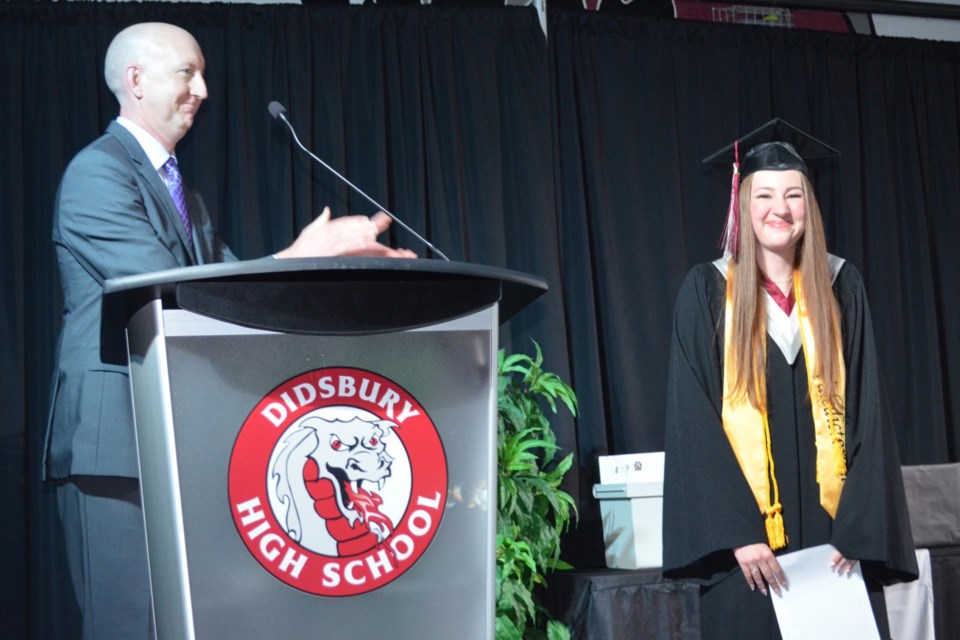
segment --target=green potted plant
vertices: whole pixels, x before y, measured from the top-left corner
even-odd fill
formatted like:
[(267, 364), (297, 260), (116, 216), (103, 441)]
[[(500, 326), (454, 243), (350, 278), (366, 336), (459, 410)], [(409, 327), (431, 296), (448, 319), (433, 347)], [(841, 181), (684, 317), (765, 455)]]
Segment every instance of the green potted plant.
[(576, 505), (571, 496), (560, 488), (563, 478), (573, 463), (572, 453), (557, 461), (558, 446), (544, 407), (557, 414), (557, 399), (575, 416), (577, 411), (577, 399), (571, 387), (556, 375), (542, 369), (542, 351), (535, 341), (536, 357), (519, 354), (506, 356), (502, 349), (499, 354), (498, 421), (498, 510), (496, 552), (496, 640), (523, 640), (532, 639), (565, 640), (570, 638), (569, 630), (560, 622), (552, 619), (536, 598), (534, 588), (546, 586), (546, 574), (556, 569), (572, 568), (560, 559), (560, 538), (577, 516)]

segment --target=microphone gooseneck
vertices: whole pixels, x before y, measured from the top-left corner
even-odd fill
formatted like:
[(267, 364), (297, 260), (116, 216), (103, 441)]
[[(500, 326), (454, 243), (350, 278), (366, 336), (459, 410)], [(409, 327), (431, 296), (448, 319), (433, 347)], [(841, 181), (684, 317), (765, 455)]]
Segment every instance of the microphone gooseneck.
[(425, 238), (411, 228), (386, 208), (371, 197), (302, 144), (294, 128), (286, 116), (287, 111), (283, 105), (276, 101), (271, 101), (268, 106), (268, 110), (272, 117), (283, 121), (290, 131), (297, 146), (314, 160), (320, 164), (356, 192), (381, 211), (385, 213), (395, 222), (415, 237), (439, 257), (446, 261), (451, 261), (448, 257)]

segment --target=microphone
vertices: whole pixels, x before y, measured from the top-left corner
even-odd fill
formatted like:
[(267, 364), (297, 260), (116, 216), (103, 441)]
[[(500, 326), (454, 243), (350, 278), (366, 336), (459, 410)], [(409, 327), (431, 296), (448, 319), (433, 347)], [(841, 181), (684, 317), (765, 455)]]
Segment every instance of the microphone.
[(268, 106), (268, 111), (273, 118), (282, 120), (290, 131), (298, 147), (347, 185), (377, 208), (385, 213), (395, 222), (414, 236), (434, 253), (444, 260), (451, 261), (448, 257), (422, 236), (407, 225), (385, 207), (372, 198), (303, 145), (299, 139), (294, 128), (286, 116), (287, 110), (283, 105), (276, 101), (271, 101)]

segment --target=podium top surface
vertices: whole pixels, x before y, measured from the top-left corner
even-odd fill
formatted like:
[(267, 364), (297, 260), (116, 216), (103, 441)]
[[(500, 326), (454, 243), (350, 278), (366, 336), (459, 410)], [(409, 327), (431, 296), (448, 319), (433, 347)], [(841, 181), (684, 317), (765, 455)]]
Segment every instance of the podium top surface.
[(250, 327), (293, 333), (358, 335), (415, 328), (456, 318), (498, 302), (500, 324), (507, 321), (548, 289), (544, 279), (514, 271), (487, 266), (435, 260), (370, 258), (324, 258), (278, 259), (270, 258), (181, 268), (107, 280), (104, 285), (101, 332), (101, 356), (105, 362), (126, 363), (125, 328), (130, 317), (149, 302), (160, 299), (164, 308), (192, 310), (196, 313)]

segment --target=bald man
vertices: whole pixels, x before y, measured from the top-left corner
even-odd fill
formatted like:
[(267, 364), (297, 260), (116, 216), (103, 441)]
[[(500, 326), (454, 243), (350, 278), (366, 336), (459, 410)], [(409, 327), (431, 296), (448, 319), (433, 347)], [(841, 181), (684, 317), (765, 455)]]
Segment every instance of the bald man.
[[(176, 145), (189, 130), (206, 95), (203, 54), (195, 38), (179, 27), (161, 23), (142, 23), (124, 29), (113, 39), (106, 53), (104, 75), (119, 104), (119, 117), (107, 127), (106, 133), (80, 152), (67, 167), (57, 194), (52, 232), (63, 290), (64, 308), (45, 449), (45, 478), (55, 482), (72, 582), (83, 617), (83, 638), (147, 638), (153, 633), (131, 401), (126, 368), (101, 362), (99, 352), (100, 300), (105, 279), (237, 259), (216, 233), (200, 196), (183, 182), (175, 156)], [(391, 222), (385, 214), (331, 218), (328, 208), (276, 257), (351, 255), (413, 257), (412, 252), (388, 248), (376, 240)]]

